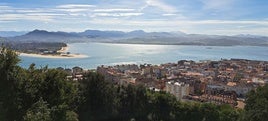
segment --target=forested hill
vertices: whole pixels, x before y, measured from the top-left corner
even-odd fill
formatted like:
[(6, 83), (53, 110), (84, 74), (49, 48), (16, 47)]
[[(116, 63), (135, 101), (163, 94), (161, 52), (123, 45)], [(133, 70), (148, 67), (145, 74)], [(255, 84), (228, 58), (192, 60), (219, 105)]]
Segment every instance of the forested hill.
[(260, 87), (256, 90), (249, 93), (246, 99), (246, 105), (245, 110), (241, 110), (233, 108), (228, 105), (217, 105), (206, 103), (189, 103), (177, 101), (175, 97), (164, 92), (156, 92), (148, 90), (141, 86), (131, 86), (133, 85), (124, 86), (114, 85), (105, 81), (101, 75), (94, 72), (85, 73), (83, 79), (79, 81), (73, 81), (66, 78), (66, 73), (60, 70), (44, 68), (38, 69), (32, 64), (27, 70), (18, 66), (19, 59), (16, 53), (1, 46), (0, 55), (0, 121), (79, 121), (128, 121), (132, 120), (139, 121), (266, 121), (268, 114), (267, 110), (268, 96), (268, 85)]
[(215, 35), (190, 34), (188, 34), (181, 32), (145, 32), (141, 30), (137, 30), (128, 32), (118, 31), (109, 31), (91, 30), (87, 30), (83, 32), (49, 32), (45, 30), (34, 30), (23, 35), (11, 37), (7, 37), (8, 40), (15, 42), (61, 42), (67, 43), (78, 42), (97, 42), (118, 43), (151, 44), (165, 44), (188, 45), (197, 45), (220, 46), (232, 46), (236, 45), (247, 46), (268, 46), (268, 37), (264, 36), (248, 35), (237, 35), (233, 36)]
[(82, 37), (76, 34), (69, 33), (65, 32), (50, 32), (43, 30), (34, 30), (32, 31), (20, 36), (10, 37), (7, 38), (13, 41), (20, 42), (73, 42), (75, 41), (80, 42), (78, 41), (82, 39)]

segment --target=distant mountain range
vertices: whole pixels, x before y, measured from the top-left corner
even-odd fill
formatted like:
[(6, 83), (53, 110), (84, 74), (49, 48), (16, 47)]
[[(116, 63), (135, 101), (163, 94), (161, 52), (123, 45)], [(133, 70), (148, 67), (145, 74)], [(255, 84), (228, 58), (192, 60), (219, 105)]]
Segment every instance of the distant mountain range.
[(0, 36), (3, 37), (10, 37), (23, 35), (27, 33), (26, 31), (0, 31)]
[[(232, 36), (212, 35), (192, 34), (188, 34), (181, 32), (145, 32), (142, 30), (137, 30), (129, 32), (117, 31), (109, 31), (91, 30), (87, 30), (83, 32), (50, 32), (43, 30), (33, 30), (33, 31), (20, 35), (12, 34), (16, 36), (11, 37), (1, 36), (0, 41), (3, 40), (11, 42), (62, 42), (66, 43), (81, 42), (97, 42), (116, 43), (120, 43), (143, 44), (165, 44), (188, 45), (197, 45), (220, 46), (245, 45), (248, 46), (268, 46), (268, 37), (264, 36), (248, 35), (238, 35)], [(8, 32), (0, 32), (0, 36), (1, 35)]]

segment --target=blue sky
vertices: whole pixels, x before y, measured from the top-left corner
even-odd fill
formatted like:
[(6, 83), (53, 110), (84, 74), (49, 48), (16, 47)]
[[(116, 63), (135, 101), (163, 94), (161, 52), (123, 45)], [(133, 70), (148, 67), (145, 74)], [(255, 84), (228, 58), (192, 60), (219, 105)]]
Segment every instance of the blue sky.
[(0, 0), (0, 31), (30, 31), (34, 29), (42, 29), (50, 31), (83, 31), (87, 29), (110, 30), (117, 30), (128, 31), (141, 29), (147, 31), (181, 31), (186, 33), (207, 34), (227, 35), (246, 34), (268, 35), (268, 0)]

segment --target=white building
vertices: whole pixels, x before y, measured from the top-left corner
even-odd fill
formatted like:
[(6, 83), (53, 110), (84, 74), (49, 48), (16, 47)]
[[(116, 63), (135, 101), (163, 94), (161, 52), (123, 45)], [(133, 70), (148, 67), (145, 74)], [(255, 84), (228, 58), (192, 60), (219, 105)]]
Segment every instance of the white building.
[(166, 92), (168, 92), (172, 94), (179, 100), (180, 100), (184, 97), (182, 96), (186, 96), (189, 95), (190, 87), (189, 89), (189, 84), (182, 83), (171, 81), (167, 82), (166, 83)]

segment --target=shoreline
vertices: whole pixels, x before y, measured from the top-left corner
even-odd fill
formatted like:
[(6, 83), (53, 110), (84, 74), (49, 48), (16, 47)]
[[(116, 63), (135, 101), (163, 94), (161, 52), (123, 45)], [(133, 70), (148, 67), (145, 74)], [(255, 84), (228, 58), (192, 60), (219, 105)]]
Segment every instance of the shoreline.
[(56, 52), (60, 53), (62, 54), (44, 54), (30, 53), (16, 52), (19, 54), (17, 55), (30, 57), (42, 58), (46, 58), (59, 59), (66, 59), (81, 58), (85, 58), (89, 57), (89, 56), (81, 54), (63, 54), (66, 53), (69, 49), (69, 48), (67, 45), (66, 47), (62, 47), (61, 49)]
[(69, 54), (65, 56), (66, 55), (56, 55), (48, 54), (44, 55), (40, 54), (35, 54), (23, 53), (19, 52), (19, 55), (22, 56), (32, 57), (43, 58), (47, 58), (60, 59), (64, 59), (79, 58), (86, 58), (90, 56), (78, 54)]

